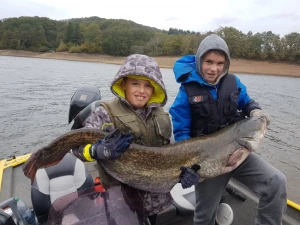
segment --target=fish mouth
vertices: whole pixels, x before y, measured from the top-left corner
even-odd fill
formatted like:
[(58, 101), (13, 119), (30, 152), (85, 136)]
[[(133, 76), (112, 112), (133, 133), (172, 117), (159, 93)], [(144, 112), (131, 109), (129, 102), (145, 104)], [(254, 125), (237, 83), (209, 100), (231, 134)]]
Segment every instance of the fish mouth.
[(237, 150), (230, 156), (230, 157), (227, 162), (226, 167), (235, 168), (239, 166), (246, 158), (249, 155), (250, 151), (246, 148), (241, 148)]

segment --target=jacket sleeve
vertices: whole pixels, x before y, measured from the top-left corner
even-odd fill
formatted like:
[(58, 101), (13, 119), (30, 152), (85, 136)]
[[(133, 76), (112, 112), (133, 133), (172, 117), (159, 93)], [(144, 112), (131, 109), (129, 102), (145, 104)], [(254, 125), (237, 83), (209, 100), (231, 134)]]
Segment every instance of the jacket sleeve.
[(188, 139), (190, 138), (191, 116), (190, 107), (187, 94), (182, 85), (181, 86), (178, 93), (176, 98), (170, 108), (169, 112), (172, 118), (172, 119), (174, 138), (176, 142)]
[(241, 83), (240, 79), (236, 77), (237, 86), (240, 91), (240, 96), (238, 102), (238, 109), (243, 111), (245, 114), (245, 115), (249, 117), (250, 116), (250, 112), (255, 109), (261, 109), (261, 108), (257, 102), (256, 102), (252, 99), (250, 97), (247, 93), (247, 89), (245, 85), (242, 83)]
[[(94, 112), (92, 112), (90, 116), (86, 119), (84, 128), (91, 128), (100, 129), (107, 132), (111, 132), (114, 128), (114, 125), (111, 120), (106, 109), (102, 106), (100, 106), (96, 108)], [(72, 149), (73, 154), (78, 158), (83, 161), (94, 161), (91, 156), (89, 150), (91, 146), (91, 144), (86, 144), (88, 145), (83, 145)]]

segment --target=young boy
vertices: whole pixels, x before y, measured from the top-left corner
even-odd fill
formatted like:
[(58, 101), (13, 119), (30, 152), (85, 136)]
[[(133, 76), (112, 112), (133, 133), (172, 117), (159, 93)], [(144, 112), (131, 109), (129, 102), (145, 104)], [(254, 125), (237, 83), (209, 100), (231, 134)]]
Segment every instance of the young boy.
[[(173, 69), (177, 82), (181, 84), (178, 94), (169, 111), (172, 117), (173, 131), (176, 141), (180, 141), (188, 139), (192, 137), (213, 133), (230, 124), (249, 116), (258, 115), (265, 116), (269, 121), (269, 117), (265, 115), (258, 104), (248, 96), (246, 88), (235, 75), (228, 73), (230, 62), (230, 55), (228, 47), (225, 41), (220, 37), (215, 34), (211, 34), (202, 41), (195, 56), (184, 56), (176, 62)], [(264, 224), (275, 225), (281, 224), (283, 214), (286, 208), (286, 178), (281, 172), (265, 161), (255, 153), (251, 153), (240, 166), (232, 172), (210, 179), (206, 179), (202, 182), (198, 183), (199, 177), (194, 176), (194, 182), (190, 181), (185, 187), (195, 185), (196, 204), (194, 218), (195, 225), (215, 225), (216, 211), (223, 193), (230, 178), (233, 177), (244, 184), (254, 192), (261, 196), (259, 201), (258, 212), (255, 224), (260, 225)], [(187, 169), (182, 171), (182, 175), (195, 173), (192, 169)]]
[[(73, 153), (79, 158), (84, 161), (105, 160), (111, 160), (120, 156), (129, 146), (132, 141), (137, 144), (149, 146), (161, 146), (169, 143), (172, 127), (168, 112), (164, 112), (163, 107), (167, 101), (167, 95), (158, 64), (154, 59), (144, 55), (135, 54), (128, 56), (126, 60), (117, 73), (111, 84), (111, 91), (116, 97), (115, 99), (103, 102), (86, 120), (85, 128), (94, 128), (109, 132), (109, 138), (104, 138), (99, 144), (82, 146), (77, 149), (73, 149)], [(142, 200), (142, 206), (147, 215), (153, 215), (150, 219), (152, 224), (155, 224), (156, 214), (168, 207), (172, 199), (170, 194), (152, 193), (139, 190), (135, 190), (130, 192), (138, 195)], [(115, 131), (116, 127), (120, 131)]]

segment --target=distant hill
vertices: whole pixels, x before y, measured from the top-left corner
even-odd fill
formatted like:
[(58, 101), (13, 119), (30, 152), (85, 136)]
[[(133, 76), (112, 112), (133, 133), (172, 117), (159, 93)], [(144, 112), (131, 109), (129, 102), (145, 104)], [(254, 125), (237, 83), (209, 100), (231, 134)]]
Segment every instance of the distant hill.
[(152, 56), (175, 56), (191, 54), (195, 54), (201, 41), (210, 33), (215, 33), (224, 38), (228, 45), (231, 52), (231, 57), (238, 58), (258, 60), (281, 61), (295, 63), (300, 63), (300, 34), (295, 32), (288, 34), (281, 38), (270, 31), (253, 34), (251, 31), (246, 34), (232, 27), (221, 27), (214, 31), (203, 33), (171, 28), (168, 31), (142, 25), (129, 20), (115, 19), (107, 19), (98, 17), (72, 18), (65, 20), (54, 20), (43, 17), (20, 17), (18, 18), (7, 18), (0, 21), (0, 49), (6, 49), (23, 50), (41, 52), (51, 52), (90, 53), (98, 53), (116, 56), (125, 56), (135, 53), (146, 54)]

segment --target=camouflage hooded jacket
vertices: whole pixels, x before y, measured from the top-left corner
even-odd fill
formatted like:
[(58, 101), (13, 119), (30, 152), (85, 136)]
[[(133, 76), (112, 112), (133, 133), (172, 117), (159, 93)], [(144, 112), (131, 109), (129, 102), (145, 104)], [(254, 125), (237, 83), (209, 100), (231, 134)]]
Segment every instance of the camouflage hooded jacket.
[[(112, 92), (120, 102), (138, 115), (145, 122), (149, 116), (150, 118), (153, 110), (164, 106), (167, 101), (167, 95), (159, 67), (156, 61), (150, 57), (143, 55), (135, 54), (127, 57), (125, 62), (118, 71), (111, 84), (111, 90)], [(155, 89), (145, 108), (137, 109), (133, 108), (125, 98), (125, 93), (121, 87), (121, 83), (124, 77), (129, 77), (137, 79), (149, 80), (149, 81)], [(132, 192), (140, 196), (145, 211), (147, 215), (155, 214), (166, 208), (171, 202), (171, 194), (152, 193), (133, 189)], [(100, 104), (85, 121), (85, 128), (94, 128), (109, 132), (116, 128), (110, 115), (114, 112), (108, 112), (104, 106)], [(83, 161), (87, 161), (83, 154), (83, 150), (85, 146), (82, 146), (78, 149), (73, 150), (74, 154)], [(167, 130), (169, 130), (169, 139), (171, 135), (171, 123), (169, 120), (165, 125)]]
[[(163, 107), (167, 101), (167, 93), (162, 79), (162, 75), (160, 71), (159, 67), (156, 61), (150, 57), (143, 55), (135, 54), (127, 57), (126, 61), (120, 68), (113, 80), (110, 87), (112, 93), (125, 104), (134, 111), (144, 120), (148, 118), (153, 108)], [(154, 92), (146, 107), (141, 109), (135, 109), (126, 101), (124, 92), (121, 87), (121, 83), (124, 77), (133, 77), (138, 79), (142, 79), (149, 80), (154, 87)], [(85, 121), (85, 128), (93, 128), (100, 129), (104, 131), (108, 132), (112, 131), (115, 127), (106, 109), (102, 106), (98, 106)]]

